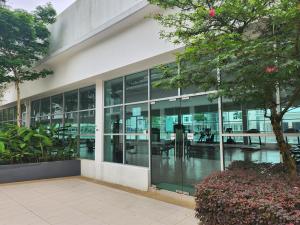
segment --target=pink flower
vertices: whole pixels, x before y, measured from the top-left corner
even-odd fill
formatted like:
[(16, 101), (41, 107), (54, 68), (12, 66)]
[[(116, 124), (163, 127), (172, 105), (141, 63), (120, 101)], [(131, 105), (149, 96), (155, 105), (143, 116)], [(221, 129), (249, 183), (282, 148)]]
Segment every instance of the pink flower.
[(271, 73), (278, 72), (278, 68), (275, 66), (268, 66), (265, 68), (265, 72), (270, 74)]
[(214, 17), (216, 14), (216, 12), (214, 8), (211, 8), (209, 12), (210, 17)]

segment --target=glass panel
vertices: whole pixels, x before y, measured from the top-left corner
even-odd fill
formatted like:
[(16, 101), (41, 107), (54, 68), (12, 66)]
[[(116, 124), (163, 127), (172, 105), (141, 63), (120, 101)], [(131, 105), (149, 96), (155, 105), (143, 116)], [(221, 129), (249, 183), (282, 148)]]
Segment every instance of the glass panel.
[(181, 95), (184, 95), (197, 93), (201, 92), (199, 88), (193, 85), (191, 86), (190, 86), (186, 88), (181, 89)]
[(31, 117), (31, 122), (30, 126), (34, 128), (38, 127), (40, 124), (40, 117), (33, 117), (32, 119)]
[(36, 117), (40, 116), (40, 100), (35, 100), (37, 101), (32, 101), (31, 104), (31, 117), (35, 117), (38, 116)]
[(8, 110), (8, 120), (10, 121), (14, 120), (14, 107), (10, 108)]
[[(167, 97), (176, 96), (178, 95), (178, 90), (177, 88), (169, 89), (165, 88), (161, 88), (155, 87), (156, 82), (162, 79), (163, 75), (163, 73), (161, 69), (156, 68), (150, 70), (151, 86), (151, 99), (155, 99)], [(177, 66), (175, 63), (167, 65), (172, 68), (173, 68), (175, 75), (177, 72)]]
[(70, 113), (65, 113), (65, 121), (64, 128), (66, 129), (65, 132), (65, 137), (72, 138), (76, 138), (78, 135), (78, 114), (77, 112), (74, 112)]
[(148, 132), (148, 105), (146, 102), (145, 104), (141, 104), (133, 105), (126, 106), (126, 116), (125, 114), (126, 122), (126, 133), (144, 133), (144, 134)]
[(293, 145), (298, 144), (296, 145), (300, 145), (300, 101), (298, 101), (293, 108), (291, 108), (285, 115), (284, 114), (282, 126), (283, 124), (283, 130), (286, 135), (286, 140), (289, 144)]
[(26, 124), (26, 114), (27, 116), (26, 108), (25, 104), (22, 104), (21, 106), (21, 110), (22, 122), (22, 126), (25, 126)]
[(41, 108), (40, 113), (42, 117), (45, 117), (50, 116), (50, 97), (42, 99), (41, 100)]
[(93, 86), (89, 87), (83, 88), (79, 90), (80, 100), (80, 110), (90, 109), (94, 109), (95, 107), (95, 86)]
[(56, 115), (52, 115), (51, 121), (51, 125), (55, 127), (55, 128), (59, 128), (63, 126), (62, 119), (63, 121), (63, 114), (54, 114)]
[(61, 94), (54, 96), (51, 97), (51, 113), (54, 114), (62, 114), (63, 112), (63, 95)]
[[(233, 103), (228, 100), (223, 100), (222, 108), (223, 110), (223, 127), (224, 133), (242, 133), (242, 132), (247, 130), (247, 123), (245, 123), (246, 120), (243, 120), (243, 118), (242, 107)], [(245, 116), (245, 111), (244, 114)]]
[(65, 112), (79, 111), (78, 110), (78, 90), (73, 90), (75, 91), (72, 91), (65, 93), (64, 98), (65, 96)]
[(17, 106), (16, 106), (12, 108), (13, 112), (13, 120), (15, 120), (16, 122), (17, 118)]
[[(270, 120), (264, 116), (264, 110), (257, 109), (253, 109), (250, 107), (241, 106), (225, 100), (223, 104), (223, 125), (224, 133), (268, 133), (272, 132), (272, 128)], [(230, 138), (229, 141), (233, 141)]]
[(144, 71), (134, 74), (130, 75), (125, 77), (125, 99), (126, 103), (134, 102), (143, 101), (148, 99), (148, 71)]
[[(174, 101), (161, 101), (151, 104), (151, 164), (152, 162), (151, 171), (151, 178), (152, 184), (156, 185), (159, 188), (166, 189), (174, 192), (182, 189), (182, 159), (179, 153), (182, 152), (182, 137), (183, 133), (181, 128), (183, 127), (179, 124), (180, 112), (180, 100)], [(178, 140), (175, 140), (177, 136)]]
[(149, 136), (143, 135), (126, 135), (126, 147), (125, 151), (126, 153), (125, 164), (133, 165), (138, 166), (148, 167), (149, 165), (148, 137)]
[(178, 99), (174, 101), (158, 101), (151, 105), (151, 144), (152, 166), (152, 182), (159, 187), (173, 191), (181, 191), (193, 194), (195, 190), (194, 186), (211, 173), (220, 170), (220, 151), (218, 117), (218, 106), (217, 101), (210, 102), (207, 96), (198, 96), (185, 99)]
[(3, 120), (3, 110), (0, 110), (0, 122), (4, 121)]
[(5, 121), (5, 123), (8, 119), (8, 109), (4, 109), (3, 112), (3, 121)]
[[(225, 167), (227, 167), (234, 161), (250, 161), (258, 163), (280, 163), (280, 153), (277, 146), (276, 140), (274, 136), (259, 136), (259, 134), (251, 135), (247, 136), (235, 136), (231, 137), (231, 136), (224, 137), (224, 153)], [(231, 139), (234, 141), (227, 141)]]
[(118, 78), (113, 80), (107, 81), (106, 80), (104, 84), (105, 102), (105, 106), (122, 104), (123, 102), (123, 78)]
[(103, 111), (105, 111), (104, 132), (105, 133), (109, 134), (114, 133), (122, 133), (123, 131), (123, 112), (122, 107), (115, 107), (111, 108), (107, 108)]
[(105, 135), (104, 138), (104, 161), (109, 162), (119, 163), (123, 163), (123, 136), (121, 135)]
[(80, 137), (79, 152), (80, 158), (90, 159), (94, 160), (95, 158), (95, 112), (96, 111), (93, 110), (89, 111), (79, 112), (80, 133)]
[(39, 124), (45, 127), (49, 127), (50, 125), (50, 97), (42, 99), (41, 100), (40, 115), (41, 115), (40, 119), (40, 123)]

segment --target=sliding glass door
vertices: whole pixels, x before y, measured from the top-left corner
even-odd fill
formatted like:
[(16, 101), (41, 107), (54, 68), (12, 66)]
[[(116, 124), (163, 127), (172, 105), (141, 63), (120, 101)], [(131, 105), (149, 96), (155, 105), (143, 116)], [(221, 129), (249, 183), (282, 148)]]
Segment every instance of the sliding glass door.
[(152, 184), (160, 188), (183, 193), (194, 194), (194, 186), (213, 171), (220, 170), (219, 134), (218, 123), (218, 108), (216, 102), (210, 102), (207, 96), (197, 96), (195, 97), (175, 98), (167, 100), (154, 102), (151, 103), (151, 147), (152, 165), (151, 169), (152, 173)]

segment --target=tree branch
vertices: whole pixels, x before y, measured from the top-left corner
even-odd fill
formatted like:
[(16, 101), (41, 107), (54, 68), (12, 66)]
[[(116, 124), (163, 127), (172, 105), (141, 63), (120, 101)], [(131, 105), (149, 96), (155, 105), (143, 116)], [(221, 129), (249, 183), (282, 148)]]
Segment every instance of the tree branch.
[(288, 108), (291, 108), (300, 95), (300, 87), (298, 87), (293, 94), (285, 107), (284, 110), (281, 111), (279, 115), (281, 119), (283, 117), (285, 113), (290, 109)]

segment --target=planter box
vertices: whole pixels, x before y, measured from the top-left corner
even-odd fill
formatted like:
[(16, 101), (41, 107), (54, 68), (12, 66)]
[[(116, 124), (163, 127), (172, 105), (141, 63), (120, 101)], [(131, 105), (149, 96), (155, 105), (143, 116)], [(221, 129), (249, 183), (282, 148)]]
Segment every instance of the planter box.
[(43, 162), (39, 163), (20, 164), (10, 165), (0, 165), (0, 183), (4, 183), (33, 180), (55, 178), (71, 176), (79, 176), (81, 173), (81, 164), (80, 160), (68, 160), (64, 161)]

